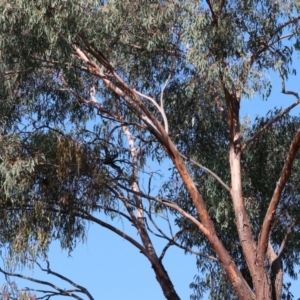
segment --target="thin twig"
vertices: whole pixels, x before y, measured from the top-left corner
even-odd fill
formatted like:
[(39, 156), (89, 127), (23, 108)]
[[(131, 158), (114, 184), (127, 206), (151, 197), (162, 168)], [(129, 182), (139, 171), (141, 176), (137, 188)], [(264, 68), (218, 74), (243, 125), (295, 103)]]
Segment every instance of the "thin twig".
[(208, 234), (208, 232), (207, 228), (204, 227), (203, 224), (194, 217), (189, 214), (177, 204), (171, 201), (147, 195), (141, 192), (138, 192), (138, 193), (118, 183), (117, 185), (121, 188), (133, 194), (137, 194), (147, 199), (155, 201), (163, 205), (171, 208), (175, 210), (188, 219), (193, 223), (198, 226), (198, 227), (204, 234)]
[(60, 295), (73, 297), (74, 298), (79, 300), (83, 300), (84, 299), (78, 296), (79, 295), (74, 294), (74, 292), (81, 292), (81, 293), (83, 292), (79, 290), (71, 291), (63, 289), (60, 288), (55, 285), (54, 284), (47, 281), (40, 280), (27, 276), (17, 273), (8, 272), (4, 271), (0, 266), (0, 272), (4, 274), (6, 276), (10, 276), (17, 277), (31, 281), (40, 284), (49, 286), (56, 290), (60, 293)]
[(162, 260), (167, 250), (170, 246), (174, 245), (186, 251), (196, 255), (202, 257), (206, 258), (215, 262), (219, 262), (219, 260), (215, 257), (198, 252), (188, 247), (183, 246), (177, 243), (176, 240), (170, 240), (168, 244), (163, 249), (159, 259)]
[(209, 169), (192, 159), (189, 158), (182, 154), (180, 155), (185, 159), (189, 161), (193, 164), (197, 166), (205, 171), (215, 178), (226, 190), (230, 192), (230, 190), (229, 186), (225, 184), (219, 176)]
[(133, 245), (137, 248), (147, 257), (148, 257), (147, 253), (144, 247), (135, 240), (122, 231), (111, 225), (99, 219), (84, 211), (82, 211), (78, 210), (77, 216), (82, 218), (86, 220), (92, 221), (97, 224), (108, 229), (112, 231), (118, 235), (122, 237)]
[(87, 296), (90, 300), (94, 300), (94, 299), (87, 289), (84, 287), (74, 282), (68, 278), (58, 273), (51, 270), (50, 268), (50, 264), (48, 260), (46, 260), (47, 267), (46, 269), (44, 268), (36, 261), (35, 262), (39, 267), (41, 270), (47, 272), (47, 273), (59, 278), (67, 282), (78, 289), (76, 291), (80, 290), (82, 293), (87, 295)]

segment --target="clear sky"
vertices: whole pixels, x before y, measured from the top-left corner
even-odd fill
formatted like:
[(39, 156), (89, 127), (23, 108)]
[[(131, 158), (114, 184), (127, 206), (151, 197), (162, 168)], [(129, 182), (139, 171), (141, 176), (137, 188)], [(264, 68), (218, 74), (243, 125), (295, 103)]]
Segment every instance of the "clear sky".
[[(126, 241), (105, 229), (95, 225), (90, 225), (88, 233), (88, 241), (84, 244), (79, 244), (69, 258), (67, 252), (61, 250), (58, 243), (53, 243), (49, 255), (52, 270), (70, 278), (77, 283), (86, 287), (96, 300), (157, 300), (164, 299), (161, 289), (155, 278), (154, 273), (147, 259), (135, 248)], [(197, 272), (195, 264), (195, 257), (189, 254), (185, 255), (182, 250), (173, 247), (168, 251), (164, 261), (167, 270), (181, 299), (189, 299), (191, 292), (189, 286)], [(281, 82), (275, 75), (271, 74), (273, 89), (270, 100), (262, 102), (259, 97), (242, 101), (242, 116), (249, 115), (253, 121), (256, 115), (265, 115), (268, 111), (276, 106), (285, 108), (295, 101), (294, 97), (281, 94)], [(68, 288), (68, 285), (57, 280), (52, 280), (46, 275), (37, 270), (24, 270), (25, 274), (39, 279), (48, 280), (64, 288)], [(286, 88), (300, 93), (300, 83), (299, 76), (292, 76), (287, 84)], [(133, 237), (137, 237), (136, 231), (131, 225), (115, 220), (119, 228), (130, 233)], [(294, 283), (292, 290), (296, 299), (300, 296), (300, 286)], [(28, 286), (37, 287), (37, 285), (23, 282), (17, 278), (20, 287)], [(166, 245), (157, 238), (153, 238), (159, 249)], [(167, 167), (153, 164), (154, 169)], [(299, 114), (299, 109), (294, 109), (293, 114)], [(56, 297), (52, 299), (67, 299), (64, 297)], [(4, 277), (0, 277), (1, 282), (5, 282)], [(109, 217), (106, 222), (110, 222)]]

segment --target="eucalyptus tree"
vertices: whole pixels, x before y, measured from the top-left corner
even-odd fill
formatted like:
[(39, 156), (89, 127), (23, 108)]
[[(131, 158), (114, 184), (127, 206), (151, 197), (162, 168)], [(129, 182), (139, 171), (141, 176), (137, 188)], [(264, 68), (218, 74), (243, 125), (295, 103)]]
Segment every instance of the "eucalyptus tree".
[[(293, 73), (292, 52), (299, 47), (299, 1), (150, 1), (40, 0), (34, 1), (14, 0), (0, 2), (1, 22), (0, 55), (1, 59), (1, 240), (22, 263), (33, 250), (46, 253), (51, 240), (58, 239), (63, 247), (73, 250), (79, 237), (84, 237), (86, 221), (91, 221), (123, 237), (134, 246), (149, 260), (166, 299), (180, 299), (163, 264), (163, 258), (169, 246), (174, 245), (196, 254), (198, 266), (209, 274), (207, 280), (197, 276), (195, 284), (196, 298), (208, 288), (213, 299), (236, 297), (240, 299), (281, 299), (284, 269), (293, 277), (298, 263), (299, 243), (295, 240), (287, 246), (289, 235), (298, 236), (298, 154), (300, 138), (299, 119), (287, 115), (299, 102), (298, 93), (285, 90), (285, 82), (289, 74)], [(257, 94), (267, 99), (272, 87), (268, 74), (271, 70), (282, 79), (282, 93), (296, 97), (295, 104), (257, 120), (254, 125), (241, 122), (240, 109), (242, 99)], [(173, 166), (170, 178), (159, 191), (152, 189), (153, 175), (146, 167), (151, 159), (160, 162), (170, 160)], [(102, 213), (128, 221), (136, 227), (140, 240), (135, 239), (100, 218)], [(171, 229), (179, 228), (176, 234), (163, 232), (152, 216), (170, 211), (173, 215)], [(153, 227), (158, 235), (168, 241), (163, 253), (159, 255), (151, 239)], [(147, 190), (142, 188), (141, 179), (149, 178)]]

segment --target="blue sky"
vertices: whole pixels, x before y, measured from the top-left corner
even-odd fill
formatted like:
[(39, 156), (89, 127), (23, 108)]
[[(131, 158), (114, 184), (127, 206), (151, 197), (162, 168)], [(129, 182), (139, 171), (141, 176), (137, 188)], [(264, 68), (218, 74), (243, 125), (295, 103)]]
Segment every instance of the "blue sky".
[[(49, 258), (51, 265), (51, 269), (73, 280), (77, 283), (86, 287), (96, 299), (115, 300), (119, 299), (128, 300), (157, 300), (164, 299), (161, 289), (155, 278), (154, 273), (147, 259), (135, 248), (126, 241), (105, 229), (91, 224), (88, 230), (88, 239), (86, 243), (78, 245), (74, 252), (69, 257), (67, 252), (61, 250), (58, 243), (53, 243), (50, 250)], [(182, 250), (172, 247), (168, 251), (164, 261), (165, 267), (170, 276), (181, 299), (189, 299), (191, 292), (189, 285), (197, 271), (195, 263), (195, 257), (189, 254), (185, 255)], [(268, 101), (263, 101), (257, 96), (249, 100), (243, 100), (241, 108), (241, 118), (248, 114), (252, 121), (258, 115), (264, 115), (275, 106), (284, 108), (296, 101), (295, 97), (281, 94), (281, 82), (275, 74), (270, 74), (273, 86), (271, 97)], [(42, 274), (38, 269), (32, 270), (26, 269), (23, 273), (29, 276), (53, 282), (63, 288), (68, 288), (67, 284), (55, 279), (50, 279), (46, 274)], [(298, 76), (292, 76), (287, 83), (286, 88), (300, 93), (300, 81)], [(132, 225), (116, 221), (118, 227), (134, 237), (138, 237)], [(296, 298), (300, 297), (300, 287), (294, 283), (292, 290)], [(25, 283), (20, 279), (15, 279), (20, 287), (28, 286), (37, 287), (35, 284)], [(159, 250), (166, 244), (157, 238), (153, 238)], [(152, 169), (158, 169), (163, 167), (153, 163)], [(299, 108), (293, 110), (293, 114), (299, 114)], [(64, 297), (57, 297), (53, 299), (67, 299)], [(108, 217), (106, 222), (110, 222)], [(2, 282), (6, 281), (2, 277)]]

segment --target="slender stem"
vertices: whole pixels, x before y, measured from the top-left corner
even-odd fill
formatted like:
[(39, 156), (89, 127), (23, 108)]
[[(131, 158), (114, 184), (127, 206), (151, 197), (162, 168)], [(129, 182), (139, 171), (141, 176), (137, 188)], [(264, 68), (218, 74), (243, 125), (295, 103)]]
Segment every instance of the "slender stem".
[(197, 166), (202, 169), (208, 173), (218, 181), (226, 190), (230, 192), (230, 190), (229, 186), (224, 183), (221, 178), (217, 175), (211, 170), (202, 165), (194, 160), (187, 157), (182, 154), (180, 155), (185, 159), (189, 161), (193, 164)]

